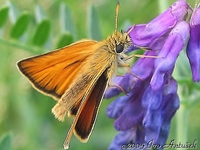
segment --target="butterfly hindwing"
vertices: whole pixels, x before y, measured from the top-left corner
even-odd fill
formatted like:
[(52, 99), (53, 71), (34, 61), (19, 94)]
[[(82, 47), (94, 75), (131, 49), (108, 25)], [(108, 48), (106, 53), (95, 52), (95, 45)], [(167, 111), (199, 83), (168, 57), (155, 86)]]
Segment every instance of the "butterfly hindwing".
[(77, 123), (76, 123), (74, 131), (76, 136), (82, 141), (86, 142), (88, 139), (90, 135), (94, 125), (98, 111), (100, 105), (107, 85), (108, 80), (106, 74), (107, 69), (105, 71), (99, 78), (93, 86), (86, 99), (85, 98), (86, 103), (84, 107), (80, 108), (81, 110)]

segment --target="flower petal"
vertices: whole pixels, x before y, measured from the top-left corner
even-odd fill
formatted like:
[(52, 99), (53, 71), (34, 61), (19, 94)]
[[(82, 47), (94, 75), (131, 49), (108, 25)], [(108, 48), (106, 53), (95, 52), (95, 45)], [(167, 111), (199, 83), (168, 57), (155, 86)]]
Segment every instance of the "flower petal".
[(192, 70), (193, 80), (194, 82), (199, 81), (200, 81), (200, 71), (199, 73), (200, 67), (200, 8), (196, 8), (193, 13), (192, 18), (191, 16), (190, 27), (190, 37), (186, 50), (187, 54), (190, 64)]
[(110, 86), (106, 89), (105, 95), (104, 93), (104, 98), (108, 98), (107, 99), (117, 95), (123, 91), (119, 88), (113, 85), (118, 85), (122, 79), (122, 76), (117, 76), (115, 77), (114, 77), (110, 84), (112, 85)]
[[(147, 79), (152, 73), (154, 68), (154, 62), (155, 58), (139, 58), (135, 63), (131, 69), (132, 73), (143, 80)], [(153, 51), (148, 51), (143, 54), (146, 56), (156, 56), (156, 53)]]
[(130, 146), (128, 145), (135, 137), (135, 129), (129, 129), (131, 130), (123, 131), (122, 131), (117, 134), (109, 147), (109, 150), (122, 150), (120, 149), (125, 150)]
[(155, 90), (159, 89), (163, 85), (164, 81), (165, 74), (170, 73), (173, 69), (177, 58), (180, 52), (184, 47), (184, 46), (186, 43), (189, 36), (189, 25), (184, 21), (182, 21), (175, 26), (169, 35), (162, 49), (159, 54), (160, 57), (164, 57), (163, 58), (159, 58), (155, 60), (155, 71), (153, 75), (150, 83), (153, 89)]
[(162, 89), (156, 90), (156, 91), (151, 88), (153, 87), (149, 86), (145, 91), (142, 98), (142, 106), (146, 109), (155, 110), (159, 108), (161, 106), (162, 102)]
[(188, 3), (184, 0), (179, 0), (175, 2), (171, 7), (147, 24), (136, 25), (130, 28), (129, 28), (128, 32), (130, 32), (129, 34), (132, 41), (135, 45), (146, 46), (150, 47), (150, 46), (157, 38), (161, 37), (171, 30), (187, 13), (189, 8)]
[(168, 136), (168, 133), (170, 125), (171, 118), (173, 117), (176, 111), (179, 107), (180, 103), (179, 104), (179, 99), (177, 93), (177, 85), (176, 81), (172, 78), (170, 79), (166, 79), (170, 81), (164, 86), (163, 87), (162, 91), (155, 91), (162, 93), (162, 98), (161, 96), (158, 102), (158, 106), (157, 107), (153, 106), (153, 107), (150, 105), (157, 105), (154, 103), (149, 103), (150, 106), (146, 105), (148, 106), (146, 109), (147, 111), (145, 115), (143, 120), (143, 124), (145, 128), (145, 142), (147, 142), (151, 140), (152, 139), (154, 139), (154, 142), (157, 144), (163, 145), (166, 141)]
[(142, 121), (143, 111), (141, 105), (141, 101), (136, 99), (134, 103), (128, 103), (125, 105), (125, 109), (123, 109), (123, 111), (121, 115), (117, 118), (114, 124), (114, 125), (116, 129), (116, 130), (120, 131), (124, 131), (130, 129), (134, 126), (135, 126), (140, 122)]
[(123, 108), (124, 108), (127, 101), (128, 101), (129, 97), (125, 95), (126, 96), (122, 96), (113, 101), (107, 108), (107, 115), (111, 118), (118, 118), (121, 114), (123, 110)]

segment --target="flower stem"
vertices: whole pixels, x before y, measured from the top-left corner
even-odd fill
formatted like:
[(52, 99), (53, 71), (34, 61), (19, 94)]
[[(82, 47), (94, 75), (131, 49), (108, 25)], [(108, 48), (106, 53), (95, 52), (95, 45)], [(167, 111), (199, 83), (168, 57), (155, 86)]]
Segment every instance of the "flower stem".
[[(176, 143), (182, 142), (180, 143), (186, 143), (187, 141), (187, 136), (188, 120), (188, 112), (187, 105), (184, 101), (184, 98), (182, 96), (181, 87), (179, 87), (178, 93), (180, 101), (180, 108), (177, 110), (176, 115), (176, 128), (177, 126), (176, 130), (177, 128), (176, 132), (177, 130), (176, 135)], [(178, 148), (176, 149), (178, 150)]]
[(13, 40), (9, 40), (9, 41), (5, 39), (1, 38), (0, 39), (0, 43), (6, 45), (13, 47), (18, 48), (29, 51), (29, 52), (36, 53), (39, 51), (46, 51), (44, 50), (43, 49), (38, 47), (39, 48), (35, 47), (33, 48), (30, 46), (21, 44), (18, 42)]

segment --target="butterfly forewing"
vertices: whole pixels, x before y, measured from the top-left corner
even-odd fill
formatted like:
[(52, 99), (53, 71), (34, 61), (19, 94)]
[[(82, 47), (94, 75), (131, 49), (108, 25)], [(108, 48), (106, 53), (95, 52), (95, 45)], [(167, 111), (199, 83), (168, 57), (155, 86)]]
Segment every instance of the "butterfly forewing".
[(93, 46), (98, 42), (90, 40), (92, 41), (80, 41), (65, 47), (59, 50), (50, 52), (45, 54), (30, 58), (22, 60), (18, 62), (18, 67), (23, 74), (30, 80), (36, 89), (38, 89), (46, 94), (51, 96), (55, 98), (55, 99), (59, 99), (69, 87), (80, 70), (87, 58), (93, 53), (94, 53), (94, 49)]

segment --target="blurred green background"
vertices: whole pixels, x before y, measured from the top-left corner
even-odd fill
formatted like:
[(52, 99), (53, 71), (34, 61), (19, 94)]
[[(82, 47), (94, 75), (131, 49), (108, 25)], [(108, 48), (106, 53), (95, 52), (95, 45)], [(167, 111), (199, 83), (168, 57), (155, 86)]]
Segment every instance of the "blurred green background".
[[(0, 0), (0, 69), (1, 67), (0, 77), (0, 150), (63, 150), (62, 144), (72, 121), (72, 119), (67, 118), (65, 122), (60, 122), (56, 120), (51, 112), (51, 108), (55, 105), (56, 101), (49, 97), (43, 95), (31, 87), (29, 83), (18, 71), (16, 67), (16, 62), (26, 57), (44, 53), (71, 43), (80, 39), (86, 38), (90, 38), (98, 40), (104, 39), (114, 31), (115, 23), (115, 12), (116, 0), (62, 0), (45, 0), (41, 1), (33, 0), (14, 0), (10, 1), (4, 0)], [(148, 22), (159, 14), (160, 10), (159, 0), (121, 0), (120, 5), (118, 29), (122, 29), (126, 30), (129, 25)], [(71, 150), (83, 149), (92, 150), (103, 150), (107, 149), (110, 143), (116, 134), (113, 124), (113, 120), (106, 117), (106, 108), (112, 100), (104, 100), (101, 107), (94, 130), (89, 140), (86, 144), (79, 142), (74, 136), (71, 141)], [(200, 140), (200, 134), (199, 103), (196, 103), (185, 112), (183, 117), (187, 120), (185, 125), (188, 139), (186, 140), (191, 142), (195, 139)], [(178, 129), (176, 117), (172, 121), (171, 129), (168, 142), (172, 139), (176, 139)], [(175, 0), (171, 0), (164, 6), (170, 6)], [(192, 0), (188, 2), (194, 3)]]

